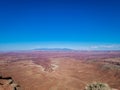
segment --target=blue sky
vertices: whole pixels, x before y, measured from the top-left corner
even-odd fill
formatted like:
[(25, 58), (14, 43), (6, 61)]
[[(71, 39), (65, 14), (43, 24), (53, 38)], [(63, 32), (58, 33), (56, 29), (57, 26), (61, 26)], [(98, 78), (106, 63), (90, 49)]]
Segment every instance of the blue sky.
[(0, 50), (10, 50), (27, 49), (48, 47), (46, 48), (53, 47), (65, 47), (79, 49), (101, 49), (99, 50), (108, 49), (113, 49), (117, 50), (120, 49), (120, 38), (119, 40), (120, 32), (120, 1), (118, 0), (0, 0)]

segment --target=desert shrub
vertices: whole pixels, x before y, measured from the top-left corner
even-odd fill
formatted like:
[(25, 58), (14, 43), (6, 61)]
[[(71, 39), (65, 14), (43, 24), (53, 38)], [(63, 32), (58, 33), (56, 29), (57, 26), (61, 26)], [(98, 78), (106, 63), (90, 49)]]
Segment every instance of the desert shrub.
[(85, 90), (112, 90), (108, 85), (108, 84), (96, 82), (89, 84), (85, 87)]

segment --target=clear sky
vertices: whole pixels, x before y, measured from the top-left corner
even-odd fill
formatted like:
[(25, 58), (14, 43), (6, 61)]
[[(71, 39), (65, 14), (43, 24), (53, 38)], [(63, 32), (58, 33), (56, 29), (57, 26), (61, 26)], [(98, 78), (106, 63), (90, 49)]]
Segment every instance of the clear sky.
[(43, 47), (47, 48), (52, 47), (56, 48), (57, 47), (65, 47), (79, 49), (101, 49), (99, 50), (106, 49), (116, 49), (116, 50), (120, 49), (120, 0), (0, 0), (0, 50), (11, 50), (24, 49), (39, 48)]

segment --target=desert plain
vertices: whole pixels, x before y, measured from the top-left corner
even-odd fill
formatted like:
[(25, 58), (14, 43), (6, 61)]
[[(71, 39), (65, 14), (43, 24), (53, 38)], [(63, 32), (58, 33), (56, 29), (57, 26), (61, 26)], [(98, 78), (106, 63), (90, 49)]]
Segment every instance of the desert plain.
[(44, 51), (34, 50), (32, 51), (27, 51), (7, 52), (1, 52), (0, 55), (0, 90), (84, 90), (87, 84), (94, 82), (100, 82), (107, 83), (114, 90), (120, 90), (120, 51)]

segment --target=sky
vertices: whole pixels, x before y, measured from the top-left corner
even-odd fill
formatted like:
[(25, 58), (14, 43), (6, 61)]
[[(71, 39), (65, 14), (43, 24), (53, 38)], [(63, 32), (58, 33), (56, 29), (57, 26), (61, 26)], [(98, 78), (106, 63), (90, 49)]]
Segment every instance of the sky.
[(0, 0), (0, 50), (26, 50), (36, 48), (70, 48), (84, 50), (82, 49), (91, 50), (120, 50), (120, 0)]

